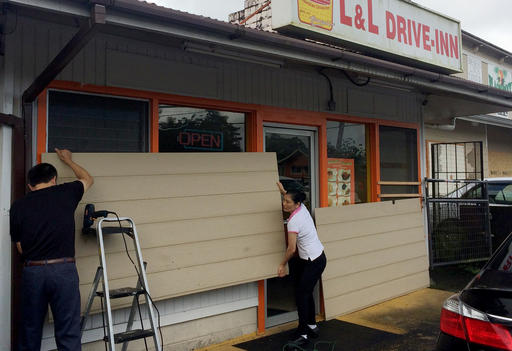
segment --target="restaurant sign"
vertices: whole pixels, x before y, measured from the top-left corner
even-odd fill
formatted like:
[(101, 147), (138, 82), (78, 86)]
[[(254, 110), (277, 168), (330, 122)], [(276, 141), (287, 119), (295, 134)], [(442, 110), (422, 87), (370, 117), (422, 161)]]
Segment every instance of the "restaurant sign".
[(403, 0), (273, 0), (272, 5), (272, 28), (283, 33), (289, 32), (303, 35), (329, 43), (337, 43), (363, 51), (375, 52), (389, 56), (406, 58), (408, 62), (417, 62), (422, 66), (436, 67), (447, 73), (462, 72), (460, 23), (446, 16), (441, 15), (411, 2)]

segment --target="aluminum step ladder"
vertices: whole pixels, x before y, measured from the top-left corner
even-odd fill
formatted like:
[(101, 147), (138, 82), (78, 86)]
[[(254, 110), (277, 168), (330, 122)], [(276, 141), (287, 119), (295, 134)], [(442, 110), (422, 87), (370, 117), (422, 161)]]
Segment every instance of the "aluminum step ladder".
[[(144, 339), (147, 348), (146, 338), (152, 338), (156, 351), (162, 351), (161, 339), (159, 338), (153, 303), (149, 294), (149, 290), (146, 273), (146, 264), (143, 260), (136, 228), (135, 224), (131, 218), (127, 217), (108, 217), (106, 216), (98, 221), (96, 230), (88, 229), (88, 233), (96, 233), (99, 251), (100, 265), (97, 269), (92, 288), (88, 298), (86, 308), (83, 316), (81, 320), (81, 333), (83, 333), (93, 302), (96, 297), (100, 298), (102, 302), (102, 309), (104, 325), (106, 332), (104, 339), (109, 351), (116, 351), (115, 344), (122, 344), (122, 351), (126, 351), (129, 342), (140, 339)], [(121, 235), (131, 237), (136, 255), (136, 261), (138, 280), (136, 286), (110, 290), (107, 269), (107, 265), (104, 244), (104, 235)], [(133, 297), (131, 309), (125, 332), (115, 333), (112, 314), (111, 299), (128, 298)], [(144, 296), (150, 324), (150, 328), (144, 328), (140, 307), (139, 296)], [(132, 330), (137, 310), (139, 313), (141, 328)], [(101, 280), (103, 291), (97, 291)], [(108, 223), (112, 224), (116, 222), (117, 226), (103, 226)]]

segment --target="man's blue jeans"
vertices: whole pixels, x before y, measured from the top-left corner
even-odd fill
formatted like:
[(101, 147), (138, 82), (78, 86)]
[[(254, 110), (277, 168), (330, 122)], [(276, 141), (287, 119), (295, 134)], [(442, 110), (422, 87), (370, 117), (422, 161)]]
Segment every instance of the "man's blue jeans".
[(42, 332), (44, 321), (49, 305), (53, 313), (56, 343), (59, 351), (81, 351), (80, 324), (80, 298), (78, 273), (74, 263), (58, 263), (39, 266), (28, 266), (23, 268), (22, 283), (22, 324), (19, 347), (19, 351), (40, 351), (41, 346)]

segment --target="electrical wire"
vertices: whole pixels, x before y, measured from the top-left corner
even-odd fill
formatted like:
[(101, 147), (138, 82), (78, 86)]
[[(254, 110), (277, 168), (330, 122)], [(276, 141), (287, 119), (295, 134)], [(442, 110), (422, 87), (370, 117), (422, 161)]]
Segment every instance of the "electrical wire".
[[(134, 268), (136, 272), (138, 277), (139, 283), (145, 294), (150, 300), (145, 302), (151, 303), (155, 309), (157, 313), (158, 319), (158, 329), (161, 342), (161, 346), (163, 349), (163, 337), (161, 329), (161, 318), (160, 313), (155, 303), (151, 296), (147, 290), (145, 285), (141, 277), (141, 274), (138, 269), (129, 252), (126, 241), (125, 237), (126, 233), (123, 230), (124, 227), (122, 226), (121, 221), (117, 213), (110, 211), (106, 211), (110, 214), (113, 214), (116, 218), (119, 225), (120, 231), (122, 235), (126, 253)], [(141, 325), (143, 324), (141, 316)], [(146, 350), (148, 349), (146, 343)], [(144, 267), (141, 268), (144, 269)]]

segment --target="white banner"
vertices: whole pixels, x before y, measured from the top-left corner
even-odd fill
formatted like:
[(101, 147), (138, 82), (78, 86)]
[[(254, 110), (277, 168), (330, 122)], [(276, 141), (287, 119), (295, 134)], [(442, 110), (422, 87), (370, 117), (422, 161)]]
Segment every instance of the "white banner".
[(403, 57), (441, 68), (445, 71), (452, 72), (461, 72), (461, 34), (459, 22), (404, 0), (272, 0), (272, 25), (275, 30), (297, 32), (303, 34), (309, 32), (311, 37), (320, 38), (326, 42), (339, 41), (348, 47), (352, 46), (360, 50), (368, 49)]

